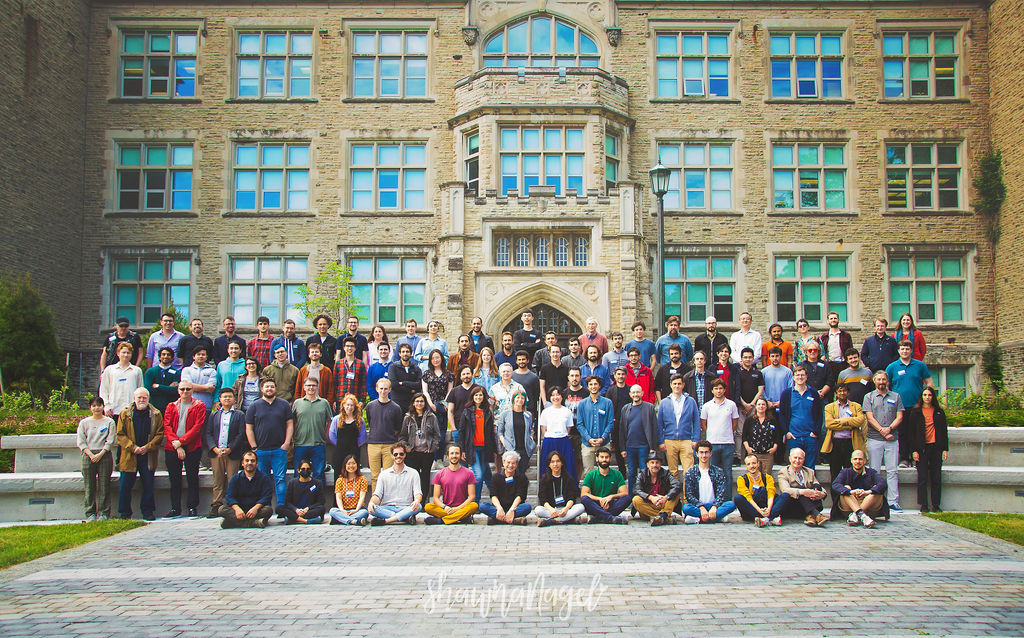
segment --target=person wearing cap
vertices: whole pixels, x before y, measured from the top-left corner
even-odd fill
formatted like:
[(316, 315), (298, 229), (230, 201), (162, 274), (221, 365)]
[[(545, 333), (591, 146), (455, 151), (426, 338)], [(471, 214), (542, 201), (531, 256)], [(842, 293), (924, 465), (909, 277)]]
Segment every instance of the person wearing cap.
[(647, 454), (646, 467), (639, 471), (636, 478), (635, 493), (632, 499), (632, 505), (643, 520), (651, 519), (651, 526), (658, 526), (672, 523), (671, 515), (678, 506), (681, 492), (681, 485), (679, 481), (673, 474), (662, 467), (662, 454), (658, 451), (652, 450)]
[(128, 343), (132, 345), (134, 353), (132, 363), (140, 367), (143, 354), (142, 343), (139, 334), (129, 329), (130, 322), (128, 318), (122, 316), (116, 319), (114, 332), (110, 333), (105, 339), (100, 360), (100, 366), (101, 370), (107, 366), (117, 363), (117, 346), (121, 343)]
[(294, 397), (294, 390), (299, 373), (299, 369), (289, 362), (287, 349), (284, 344), (277, 343), (273, 349), (274, 360), (262, 370), (261, 377), (274, 380), (276, 385), (276, 397), (284, 400), (290, 403)]

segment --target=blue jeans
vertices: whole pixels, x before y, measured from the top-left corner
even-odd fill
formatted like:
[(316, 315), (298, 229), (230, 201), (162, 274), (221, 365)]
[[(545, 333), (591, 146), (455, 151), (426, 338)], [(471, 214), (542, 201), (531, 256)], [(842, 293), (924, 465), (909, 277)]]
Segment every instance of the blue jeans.
[(416, 512), (412, 506), (405, 507), (377, 505), (373, 514), (374, 518), (386, 519), (396, 517), (398, 521), (404, 521), (413, 516)]
[(732, 442), (728, 444), (713, 444), (710, 464), (718, 467), (723, 470), (727, 478), (726, 483), (726, 498), (731, 500), (734, 482), (733, 477), (732, 465), (735, 452), (735, 446)]
[(628, 491), (631, 496), (633, 493), (636, 476), (639, 469), (645, 467), (646, 459), (649, 449), (645, 447), (639, 448), (627, 447), (627, 471), (628, 475), (627, 479)]
[[(716, 518), (713, 522), (720, 522), (735, 510), (737, 505), (732, 501), (727, 501), (717, 507)], [(700, 518), (701, 514), (700, 507), (687, 503), (683, 505), (682, 510), (684, 515)], [(708, 510), (715, 504), (711, 503), (703, 505)]]
[[(744, 496), (736, 495), (733, 500), (736, 507), (745, 521), (751, 521), (762, 516), (760, 512), (755, 509)], [(783, 510), (789, 500), (789, 495), (785, 492), (776, 494), (772, 507), (769, 512), (768, 518), (773, 518), (781, 516)], [(765, 507), (767, 503), (767, 490), (763, 487), (755, 487), (752, 491), (753, 498), (758, 507)]]
[(333, 519), (341, 524), (356, 525), (359, 521), (368, 518), (368, 511), (364, 508), (357, 511), (351, 515), (346, 514), (339, 508), (335, 507), (330, 510), (328, 514)]
[(479, 505), (482, 494), (482, 487), (485, 482), (489, 487), (491, 479), (491, 472), (489, 460), (485, 458), (485, 448), (482, 446), (475, 446), (475, 459), (471, 468), (476, 478), (476, 496), (475, 500)]
[(120, 483), (118, 505), (118, 514), (132, 516), (132, 500), (131, 493), (135, 483), (137, 473), (142, 482), (141, 504), (141, 510), (144, 515), (155, 513), (154, 479), (154, 473), (148, 469), (148, 454), (136, 456), (137, 472), (120, 472)]
[(275, 486), (276, 502), (279, 506), (285, 503), (286, 484), (287, 458), (287, 452), (279, 447), (271, 450), (256, 450), (259, 471), (272, 476)]
[(298, 478), (298, 468), (302, 461), (309, 460), (312, 465), (312, 476), (326, 486), (325, 479), (326, 447), (323, 444), (313, 446), (295, 446), (293, 457), (295, 474), (295, 478)]
[(805, 466), (813, 470), (817, 459), (819, 439), (808, 435), (796, 437), (787, 441), (787, 453), (792, 451), (795, 448), (801, 448), (805, 453)]
[[(491, 519), (496, 519), (497, 515), (497, 509), (491, 502), (484, 502), (479, 504), (479, 512), (484, 514)], [(531, 513), (532, 507), (526, 503), (520, 503), (515, 509), (514, 518), (521, 518), (526, 516)]]
[(592, 522), (605, 523), (611, 522), (613, 518), (619, 515), (631, 502), (631, 497), (627, 494), (612, 499), (609, 503), (609, 508), (605, 509), (600, 506), (599, 499), (585, 495), (581, 497), (581, 502), (590, 517)]

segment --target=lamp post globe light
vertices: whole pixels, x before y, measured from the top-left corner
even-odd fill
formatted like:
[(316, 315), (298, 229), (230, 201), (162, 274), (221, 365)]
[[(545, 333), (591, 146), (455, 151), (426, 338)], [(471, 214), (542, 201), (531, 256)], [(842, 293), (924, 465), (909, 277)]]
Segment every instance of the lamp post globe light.
[(655, 323), (658, 327), (659, 332), (663, 328), (665, 320), (664, 272), (664, 196), (669, 190), (670, 170), (659, 162), (649, 170), (651, 189), (657, 200), (657, 218), (658, 222), (657, 255), (655, 291), (658, 301), (658, 314)]

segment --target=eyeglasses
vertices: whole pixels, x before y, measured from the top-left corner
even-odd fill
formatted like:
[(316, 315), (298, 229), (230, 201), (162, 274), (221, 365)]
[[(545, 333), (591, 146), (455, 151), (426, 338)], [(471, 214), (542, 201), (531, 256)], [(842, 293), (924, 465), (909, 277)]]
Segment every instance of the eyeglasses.
[(406, 455), (406, 453), (402, 452), (394, 452), (393, 451), (392, 456), (400, 458), (401, 457), (405, 457)]
[(181, 392), (192, 392), (193, 390), (194, 389), (190, 387), (187, 387), (183, 388), (179, 388), (178, 391)]

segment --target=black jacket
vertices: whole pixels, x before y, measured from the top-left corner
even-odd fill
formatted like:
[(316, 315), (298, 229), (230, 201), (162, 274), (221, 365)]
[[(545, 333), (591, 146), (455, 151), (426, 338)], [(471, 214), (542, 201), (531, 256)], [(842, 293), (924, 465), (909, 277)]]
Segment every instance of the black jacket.
[[(243, 453), (249, 449), (245, 426), (245, 412), (235, 408), (232, 412), (228, 432), (228, 448), (230, 448), (229, 458), (233, 460), (240, 460)], [(208, 450), (218, 446), (221, 420), (223, 409), (219, 409), (209, 415), (203, 429), (202, 435), (205, 446)]]
[[(905, 418), (910, 431), (909, 436), (913, 437), (913, 451), (923, 452), (925, 445), (925, 420), (920, 407), (916, 406), (907, 410)], [(939, 450), (948, 451), (948, 431), (946, 414), (941, 407), (936, 406), (934, 413), (935, 444), (939, 446)]]
[(407, 371), (400, 361), (390, 364), (388, 371), (388, 377), (391, 383), (391, 398), (401, 407), (403, 414), (407, 413), (413, 396), (416, 392), (422, 392), (422, 374), (419, 365), (410, 359)]
[[(470, 466), (475, 462), (476, 447), (481, 444), (475, 440), (475, 407), (467, 406), (462, 411), (456, 425), (459, 433), (459, 443), (466, 457), (467, 462)], [(485, 456), (481, 463), (488, 463), (496, 451), (495, 440), (495, 430), (493, 414), (488, 408), (485, 412), (484, 429), (484, 440), (482, 444)]]
[[(659, 472), (660, 479), (662, 486), (662, 490), (665, 491), (664, 496), (671, 500), (679, 496), (681, 492), (681, 485), (678, 479), (663, 466)], [(645, 500), (650, 496), (650, 492), (653, 486), (650, 470), (646, 466), (637, 472), (635, 488), (635, 494)]]
[(495, 352), (494, 343), (491, 337), (481, 333), (478, 341), (474, 343), (472, 339), (472, 335), (470, 332), (471, 346), (473, 351), (479, 354), (484, 347), (490, 348), (493, 354)]
[(503, 510), (508, 511), (516, 497), (520, 497), (520, 503), (525, 503), (527, 498), (528, 480), (526, 476), (517, 472), (514, 475), (511, 482), (506, 482), (506, 477), (503, 469), (492, 477), (490, 488), (490, 492), (492, 499), (496, 496)]
[[(575, 478), (570, 476), (563, 471), (560, 477), (556, 480), (548, 470), (541, 476), (538, 488), (538, 503), (543, 506), (546, 503), (559, 508), (564, 507), (567, 502), (579, 503), (580, 499), (580, 488), (578, 483)], [(556, 489), (556, 485), (560, 486), (562, 496), (564, 500), (562, 504), (556, 504), (555, 500), (558, 493)]]
[[(713, 342), (707, 336), (706, 332), (699, 335), (694, 339), (693, 343), (695, 351), (699, 350), (705, 353), (707, 362), (717, 361), (716, 351), (723, 345), (728, 345), (729, 342), (727, 337), (717, 331)], [(760, 359), (761, 353), (755, 353), (755, 360)]]
[[(711, 390), (711, 383), (718, 378), (716, 374), (712, 373), (706, 366), (704, 374), (704, 389), (703, 404), (697, 394), (695, 376), (698, 374), (695, 368), (684, 374), (684, 391), (695, 399), (698, 405), (698, 409), (702, 408), (705, 403), (713, 398), (713, 394)], [(731, 398), (729, 394), (727, 392), (727, 398)]]

